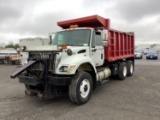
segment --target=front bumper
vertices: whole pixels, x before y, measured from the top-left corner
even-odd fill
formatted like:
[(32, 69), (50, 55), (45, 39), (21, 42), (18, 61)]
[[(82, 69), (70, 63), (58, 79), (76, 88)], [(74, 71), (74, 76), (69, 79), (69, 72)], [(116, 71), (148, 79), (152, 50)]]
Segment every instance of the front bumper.
[(155, 56), (147, 56), (146, 59), (157, 59), (159, 57)]
[(42, 84), (43, 83), (42, 80), (43, 82), (42, 78), (38, 78), (25, 76), (19, 76), (18, 79), (19, 77), (19, 82), (22, 83), (26, 84), (27, 85), (33, 85)]
[(57, 77), (53, 76), (47, 76), (47, 78), (46, 79), (40, 78), (31, 77), (23, 76), (19, 76), (18, 79), (19, 77), (19, 82), (22, 83), (26, 84), (27, 85), (32, 85), (45, 84), (46, 83), (52, 85), (67, 85), (71, 84), (71, 81), (72, 77), (70, 76), (57, 76), (59, 77), (55, 76)]
[(67, 76), (68, 77), (64, 76), (55, 77), (51, 76), (48, 76), (47, 79), (48, 79), (48, 83), (54, 85), (67, 85), (71, 84), (71, 80), (72, 78), (70, 75), (69, 77)]

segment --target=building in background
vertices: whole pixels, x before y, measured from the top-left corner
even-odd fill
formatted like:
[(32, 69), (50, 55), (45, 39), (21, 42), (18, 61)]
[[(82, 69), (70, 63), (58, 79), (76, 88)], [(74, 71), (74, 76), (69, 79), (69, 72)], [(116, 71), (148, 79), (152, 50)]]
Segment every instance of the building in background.
[(135, 50), (136, 49), (142, 50), (145, 55), (149, 52), (148, 51), (152, 49), (153, 50), (157, 51), (157, 53), (160, 53), (160, 44), (138, 44), (135, 46)]
[(148, 49), (155, 49), (159, 51), (160, 51), (160, 44), (137, 44), (136, 47), (138, 49), (143, 49), (141, 50)]

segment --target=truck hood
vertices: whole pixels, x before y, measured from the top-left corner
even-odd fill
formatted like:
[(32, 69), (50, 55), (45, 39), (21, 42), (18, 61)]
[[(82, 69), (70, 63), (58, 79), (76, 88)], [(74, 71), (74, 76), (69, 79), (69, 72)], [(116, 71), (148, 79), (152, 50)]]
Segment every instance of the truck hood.
[(30, 51), (59, 51), (58, 47), (56, 45), (52, 46), (54, 45), (47, 45), (43, 46), (27, 46), (25, 51), (29, 52)]

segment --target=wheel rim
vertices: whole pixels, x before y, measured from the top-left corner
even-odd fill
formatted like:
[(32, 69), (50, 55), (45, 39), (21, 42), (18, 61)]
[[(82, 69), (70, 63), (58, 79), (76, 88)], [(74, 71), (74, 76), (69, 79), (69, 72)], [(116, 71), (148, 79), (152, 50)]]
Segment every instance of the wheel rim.
[(127, 68), (128, 67), (124, 66), (123, 71), (123, 76), (125, 77), (127, 74)]
[(130, 67), (130, 72), (132, 75), (133, 71), (133, 64), (131, 64)]
[(80, 94), (82, 98), (86, 98), (89, 94), (90, 90), (90, 83), (88, 79), (84, 79), (81, 83), (80, 88)]

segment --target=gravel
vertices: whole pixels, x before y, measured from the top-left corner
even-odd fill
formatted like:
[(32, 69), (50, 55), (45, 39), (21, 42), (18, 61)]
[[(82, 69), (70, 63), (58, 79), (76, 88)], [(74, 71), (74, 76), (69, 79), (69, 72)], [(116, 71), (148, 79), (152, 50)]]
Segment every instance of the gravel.
[(18, 82), (18, 79), (11, 79), (10, 76), (13, 72), (19, 68), (18, 66), (14, 65), (0, 65), (0, 119), (3, 120), (35, 120), (33, 119), (40, 120), (73, 120), (160, 120), (160, 60), (148, 60), (142, 59), (144, 60), (135, 60), (135, 71), (132, 77), (129, 77), (123, 81), (114, 80), (108, 81), (102, 85), (98, 86), (96, 90), (93, 93), (91, 98), (89, 102), (84, 105), (80, 106), (73, 104), (69, 99), (68, 95), (64, 95), (60, 97), (49, 100), (42, 100), (35, 97), (29, 97), (24, 94), (24, 85)]

